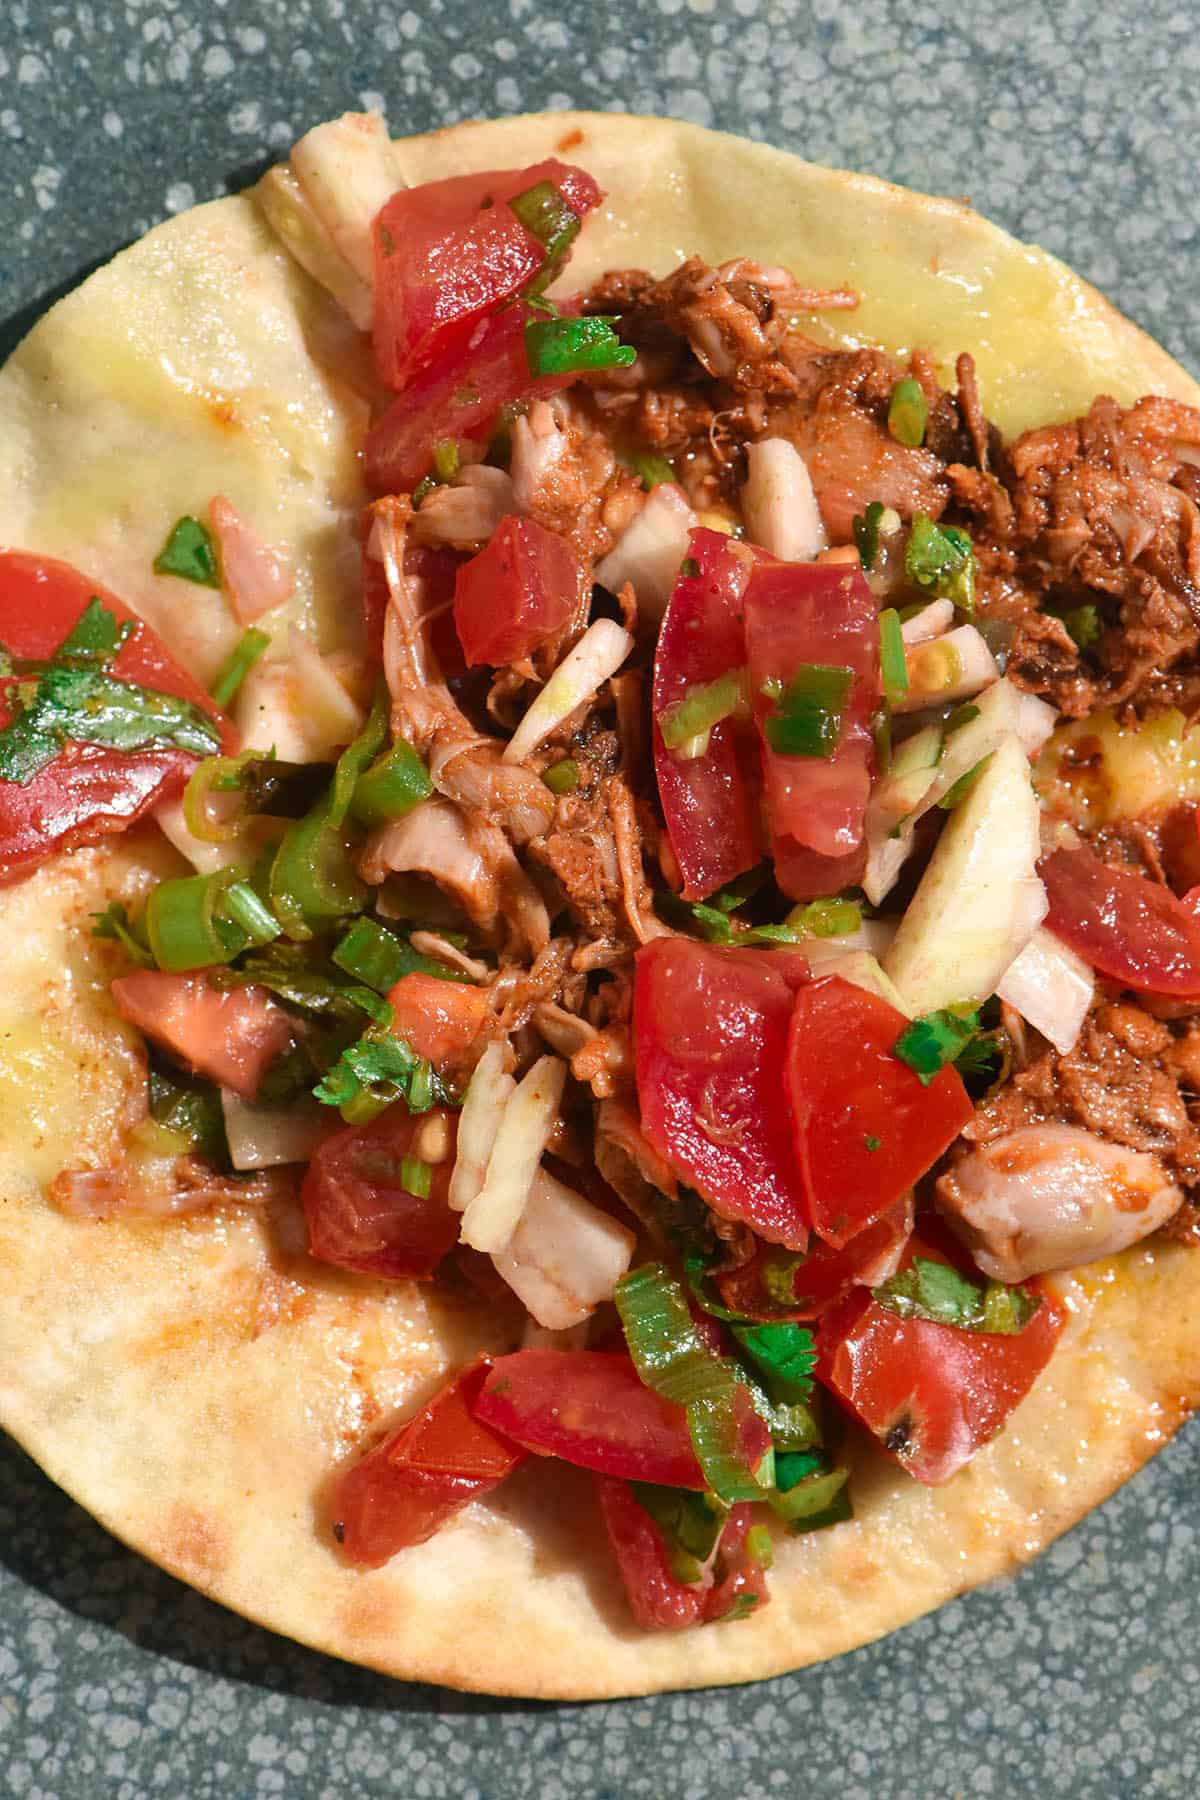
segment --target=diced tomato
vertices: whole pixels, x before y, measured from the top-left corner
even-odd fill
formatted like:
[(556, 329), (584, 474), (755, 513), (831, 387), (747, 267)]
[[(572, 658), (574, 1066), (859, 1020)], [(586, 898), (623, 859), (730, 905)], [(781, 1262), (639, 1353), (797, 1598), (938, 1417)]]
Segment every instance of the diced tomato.
[(563, 538), (534, 519), (505, 516), (485, 548), (459, 568), (455, 584), (454, 621), (467, 665), (473, 667), (483, 664), (498, 666), (522, 660), (563, 631), (581, 607), (581, 570), (577, 557)]
[[(859, 874), (873, 762), (871, 716), (880, 696), (878, 608), (859, 566), (846, 564), (807, 564), (767, 561), (754, 565), (743, 602), (750, 681), (762, 743), (765, 794), (777, 884), (793, 898), (802, 899), (836, 891)], [(766, 720), (774, 708), (761, 692), (768, 680), (787, 684), (804, 663), (849, 667), (853, 673), (837, 747), (830, 757), (783, 755), (771, 748), (765, 737)]]
[(198, 1073), (252, 1101), (267, 1069), (293, 1042), (292, 1024), (287, 1013), (275, 1003), (267, 989), (249, 984), (225, 990), (211, 987), (204, 973), (182, 974), (146, 969), (115, 979), (110, 988), (119, 1014)]
[(736, 1607), (743, 1615), (767, 1599), (765, 1570), (746, 1554), (745, 1541), (753, 1516), (749, 1505), (734, 1506), (723, 1529), (714, 1569), (706, 1569), (703, 1580), (692, 1585), (681, 1582), (671, 1569), (669, 1552), (661, 1528), (639, 1501), (628, 1482), (602, 1476), (597, 1479), (597, 1491), (604, 1524), (637, 1626), (645, 1630), (680, 1629), (723, 1618)]
[[(533, 378), (524, 341), (524, 324), (537, 315), (517, 304), (479, 322), (457, 358), (440, 359), (419, 372), (368, 432), (365, 448), (365, 471), (368, 484), (375, 493), (409, 492), (429, 471), (438, 442), (487, 439), (503, 408), (524, 397), (547, 398), (570, 385), (576, 377), (571, 373)], [(562, 303), (559, 311), (569, 313), (570, 305)]]
[(389, 992), (388, 999), (393, 1008), (392, 1031), (407, 1042), (417, 1055), (427, 1059), (442, 1073), (457, 1065), (475, 1042), (490, 1013), (485, 989), (416, 972), (403, 977)]
[(1056, 850), (1038, 865), (1050, 905), (1045, 924), (1102, 974), (1130, 988), (1157, 994), (1191, 998), (1200, 996), (1200, 923), (1168, 888), (1131, 869), (1110, 868), (1089, 849)]
[(534, 1452), (625, 1479), (700, 1490), (706, 1485), (693, 1448), (684, 1409), (665, 1400), (642, 1383), (628, 1355), (586, 1350), (576, 1351), (530, 1348), (496, 1360), (475, 1406), (476, 1415), (486, 1424)]
[(654, 762), (659, 793), (671, 847), (682, 874), (684, 899), (700, 900), (755, 865), (764, 855), (758, 804), (759, 773), (757, 747), (753, 733), (730, 718), (713, 726), (704, 755), (684, 760), (665, 746), (657, 721), (666, 708), (683, 698), (689, 689), (704, 685), (745, 663), (746, 653), (741, 618), (741, 599), (755, 554), (719, 532), (700, 528), (690, 534), (689, 556), (697, 571), (678, 576), (665, 614), (656, 651), (652, 697)]
[(525, 1459), (526, 1451), (491, 1432), (471, 1411), (490, 1366), (489, 1358), (480, 1357), (439, 1390), (425, 1406), (337, 1479), (330, 1501), (335, 1532), (348, 1560), (363, 1567), (379, 1567), (399, 1550), (427, 1541), (464, 1506), (490, 1492)]
[(642, 1128), (653, 1149), (724, 1218), (748, 1223), (759, 1236), (797, 1250), (806, 1247), (809, 1221), (804, 1189), (782, 1090), (788, 1028), (795, 992), (807, 979), (807, 962), (798, 952), (715, 947), (679, 936), (655, 939), (637, 952), (634, 994), (634, 1044)]
[[(460, 1220), (447, 1203), (457, 1114), (445, 1111), (413, 1116), (398, 1102), (370, 1123), (346, 1128), (327, 1139), (314, 1151), (301, 1191), (312, 1256), (338, 1266), (387, 1278), (429, 1276), (457, 1240)], [(427, 1122), (441, 1117), (451, 1138), (450, 1155), (431, 1166), (431, 1187), (428, 1197), (415, 1194), (402, 1184), (402, 1160), (416, 1153), (414, 1140)]]
[[(189, 753), (171, 748), (124, 752), (94, 745), (68, 744), (54, 761), (25, 785), (0, 780), (0, 884), (24, 877), (54, 852), (122, 831), (159, 803), (179, 792), (196, 761)], [(123, 623), (136, 616), (103, 587), (66, 563), (15, 551), (0, 552), (0, 643), (16, 660), (41, 661), (52, 657), (94, 595)], [(233, 748), (233, 727), (217, 711), (208, 695), (174, 659), (154, 632), (140, 620), (111, 667), (116, 678), (187, 699), (204, 708), (220, 726), (223, 748)], [(12, 715), (0, 696), (0, 728)]]
[(475, 324), (523, 291), (546, 264), (545, 246), (520, 223), (507, 202), (541, 182), (552, 182), (576, 216), (583, 219), (602, 198), (599, 187), (588, 173), (552, 158), (521, 170), (487, 171), (401, 189), (382, 208), (374, 223), (375, 282), (374, 353), (380, 381), (397, 391), (430, 360), (460, 354)]
[[(874, 1286), (892, 1272), (912, 1227), (912, 1206), (903, 1200), (839, 1249), (815, 1239), (806, 1255), (795, 1259), (771, 1246), (757, 1242), (752, 1257), (737, 1268), (716, 1275), (714, 1279), (725, 1307), (743, 1317), (756, 1320), (808, 1320), (820, 1317), (857, 1285)], [(769, 1288), (764, 1279), (772, 1263), (774, 1278)]]
[(1158, 830), (1163, 865), (1172, 890), (1182, 896), (1189, 890), (1200, 884), (1200, 809), (1194, 801), (1184, 801), (1170, 808), (1162, 820)]
[(958, 1071), (946, 1066), (926, 1085), (893, 1051), (909, 1021), (880, 997), (832, 975), (802, 988), (796, 995), (788, 1036), (786, 1079), (796, 1137), (796, 1148), (814, 1230), (832, 1246), (845, 1246), (874, 1221), (890, 1210), (950, 1145), (974, 1112)]
[[(1023, 1330), (1013, 1335), (980, 1333), (917, 1319), (904, 1320), (860, 1289), (822, 1319), (817, 1330), (819, 1378), (913, 1477), (929, 1485), (946, 1481), (995, 1436), (1048, 1361), (1066, 1321), (1066, 1310), (1052, 1294), (1041, 1288), (1041, 1303)], [(936, 1244), (913, 1237), (906, 1262), (915, 1254), (939, 1261), (949, 1260)]]

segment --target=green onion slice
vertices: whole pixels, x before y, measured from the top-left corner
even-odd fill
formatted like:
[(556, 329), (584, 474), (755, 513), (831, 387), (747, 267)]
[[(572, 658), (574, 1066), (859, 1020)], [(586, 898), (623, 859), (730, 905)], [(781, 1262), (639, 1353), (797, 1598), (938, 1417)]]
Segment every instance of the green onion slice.
[(545, 770), (542, 777), (543, 781), (550, 791), (559, 796), (574, 792), (578, 789), (580, 781), (580, 772), (578, 762), (572, 758), (563, 758)]
[(976, 562), (970, 536), (955, 526), (939, 526), (927, 515), (919, 513), (914, 516), (905, 553), (905, 572), (909, 581), (930, 591), (934, 596), (948, 598), (968, 616), (974, 613)]
[(709, 683), (690, 687), (681, 698), (665, 708), (658, 716), (657, 722), (666, 748), (677, 752), (693, 738), (707, 735), (715, 725), (734, 715), (744, 715), (748, 708), (747, 674), (745, 668), (733, 668)]
[(852, 527), (863, 570), (868, 573), (873, 567), (879, 551), (880, 526), (885, 510), (884, 502), (874, 501), (867, 505), (864, 514), (853, 516)]
[(770, 683), (770, 697), (777, 699), (778, 710), (766, 719), (764, 729), (768, 744), (779, 754), (826, 758), (832, 756), (840, 740), (843, 716), (853, 678), (853, 671), (849, 667), (819, 664), (804, 664), (799, 666), (787, 684)]
[(256, 664), (270, 644), (270, 635), (253, 626), (243, 634), (216, 678), (210, 691), (214, 703), (222, 710), (226, 710), (233, 700), (250, 670)]
[(527, 323), (524, 328), (525, 343), (531, 375), (535, 377), (630, 366), (636, 359), (637, 351), (631, 346), (622, 345), (614, 329), (615, 318), (593, 314), (587, 317), (538, 320)]
[(389, 749), (382, 752), (357, 779), (350, 805), (351, 814), (363, 826), (374, 827), (402, 817), (433, 793), (433, 784), (427, 768), (413, 747), (405, 739), (397, 737)]
[(716, 1552), (730, 1508), (713, 1494), (699, 1493), (634, 1481), (631, 1485), (633, 1495), (658, 1526), (664, 1538), (671, 1570), (676, 1579), (686, 1584), (699, 1583)]
[(314, 929), (364, 909), (369, 891), (354, 867), (351, 841), (345, 833), (329, 823), (328, 802), (322, 802), (288, 830), (277, 850), (269, 873), (269, 895), (272, 907), (290, 937), (302, 941), (312, 936)]
[(542, 245), (546, 253), (546, 262), (526, 291), (528, 300), (536, 301), (560, 272), (580, 228), (580, 219), (554, 184), (547, 180), (535, 184), (509, 200), (508, 205), (521, 223)]
[(920, 383), (913, 378), (907, 377), (897, 382), (890, 398), (888, 414), (888, 429), (894, 440), (907, 447), (918, 447), (923, 443), (928, 419), (928, 403)]
[(894, 609), (886, 608), (879, 614), (881, 673), (885, 696), (890, 706), (896, 706), (908, 692), (909, 682), (901, 624), (898, 613)]
[(222, 869), (208, 875), (197, 875), (161, 881), (151, 893), (145, 909), (145, 925), (150, 948), (159, 967), (176, 973), (229, 962), (245, 949), (269, 942), (280, 934), (280, 925), (236, 869)]
[(630, 465), (639, 476), (645, 489), (649, 491), (659, 484), (676, 482), (676, 473), (670, 461), (659, 453), (639, 450), (629, 453), (628, 460)]
[(737, 1412), (739, 1391), (749, 1395), (742, 1373), (731, 1360), (714, 1356), (701, 1341), (691, 1317), (682, 1288), (662, 1264), (647, 1264), (628, 1273), (617, 1285), (614, 1298), (640, 1379), (667, 1399), (685, 1406), (693, 1445), (709, 1487), (727, 1503), (760, 1498), (773, 1479), (770, 1452), (755, 1471), (748, 1466), (740, 1450)]

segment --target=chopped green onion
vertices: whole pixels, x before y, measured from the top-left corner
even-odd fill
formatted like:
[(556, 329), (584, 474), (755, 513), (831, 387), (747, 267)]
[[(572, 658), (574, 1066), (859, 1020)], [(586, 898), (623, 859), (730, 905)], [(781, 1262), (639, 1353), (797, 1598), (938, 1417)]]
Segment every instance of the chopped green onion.
[(889, 705), (896, 706), (907, 693), (909, 685), (904, 643), (898, 612), (888, 607), (879, 614), (881, 674), (884, 691)]
[(736, 878), (724, 887), (708, 897), (708, 905), (728, 914), (737, 910), (762, 889), (768, 874), (768, 864), (760, 863)]
[(950, 811), (957, 807), (975, 785), (992, 759), (990, 754), (983, 758), (956, 780), (937, 802), (938, 807), (945, 811)]
[[(815, 1451), (777, 1458), (777, 1491), (768, 1497), (772, 1510), (791, 1525), (804, 1524), (810, 1529), (831, 1510), (845, 1489), (849, 1472), (847, 1468), (830, 1468), (823, 1452)], [(849, 1516), (847, 1510), (840, 1517)]]
[(706, 735), (714, 726), (729, 717), (746, 711), (748, 704), (746, 670), (735, 667), (710, 682), (689, 688), (683, 696), (660, 712), (657, 720), (664, 743), (669, 750), (677, 751), (691, 739), (702, 734)]
[(370, 918), (362, 917), (354, 921), (330, 955), (334, 964), (379, 993), (386, 994), (407, 974), (422, 973), (457, 982), (470, 980), (466, 973), (413, 950), (408, 943)]
[(923, 442), (928, 420), (928, 403), (920, 382), (907, 376), (896, 383), (890, 399), (888, 413), (888, 429), (894, 440), (907, 447), (919, 447)]
[(352, 806), (360, 779), (379, 752), (386, 739), (388, 726), (388, 701), (385, 687), (380, 683), (375, 695), (370, 712), (361, 731), (342, 752), (337, 761), (326, 807), (327, 822), (334, 831), (341, 829)]
[(249, 938), (241, 926), (226, 915), (224, 908), (227, 892), (236, 881), (236, 871), (224, 868), (209, 875), (196, 875), (162, 881), (152, 891), (146, 904), (145, 923), (149, 943), (157, 965), (166, 971), (181, 972), (228, 962), (248, 946)]
[(360, 776), (355, 787), (351, 804), (351, 815), (361, 824), (370, 828), (402, 817), (433, 793), (433, 786), (428, 770), (415, 750), (404, 738), (397, 737), (390, 748), (381, 753)]
[(905, 554), (905, 573), (911, 582), (932, 592), (935, 596), (949, 598), (960, 610), (970, 616), (974, 611), (976, 563), (971, 540), (967, 533), (953, 526), (939, 526), (927, 515), (918, 512), (913, 519)]
[(702, 903), (686, 903), (681, 896), (669, 890), (660, 890), (654, 896), (655, 911), (665, 923), (686, 931), (693, 931), (707, 942), (726, 944), (731, 942), (734, 934), (729, 915), (718, 908)]
[(449, 483), (458, 472), (460, 460), (459, 446), (456, 440), (446, 439), (436, 443), (433, 450), (434, 473), (438, 483)]
[(546, 252), (545, 263), (527, 289), (525, 298), (535, 304), (563, 267), (572, 244), (579, 231), (581, 222), (558, 188), (549, 181), (541, 181), (514, 197), (507, 203), (521, 223), (543, 246)]
[(433, 490), (439, 485), (432, 474), (426, 474), (412, 491), (412, 503), (414, 510), (419, 510), (424, 501)]
[(796, 1307), (796, 1276), (807, 1260), (806, 1254), (801, 1253), (779, 1252), (770, 1256), (763, 1265), (761, 1277), (764, 1290), (776, 1305), (782, 1308)]
[(407, 1099), (410, 1110), (414, 1113), (420, 1113), (428, 1110), (434, 1104), (435, 1092), (432, 1064), (426, 1059), (420, 1059), (413, 1071), (409, 1083)]
[(647, 451), (634, 451), (629, 454), (629, 463), (640, 478), (644, 488), (648, 491), (662, 483), (672, 483), (676, 481), (676, 473), (670, 461), (660, 454)]
[(948, 1010), (939, 1010), (913, 1020), (900, 1035), (893, 1047), (893, 1053), (916, 1073), (923, 1086), (928, 1086), (945, 1066), (954, 1061), (979, 1029), (978, 1013), (971, 1012), (964, 1017)]
[(733, 1335), (746, 1353), (769, 1377), (783, 1399), (804, 1401), (812, 1391), (812, 1372), (817, 1358), (812, 1331), (796, 1322), (775, 1322), (732, 1326)]
[(249, 763), (261, 760), (263, 752), (253, 748), (235, 756), (214, 756), (205, 758), (198, 763), (189, 778), (183, 794), (184, 822), (192, 836), (205, 843), (228, 842), (237, 836), (248, 815), (243, 796), (242, 803), (234, 814), (222, 819), (214, 818), (209, 808), (210, 795), (217, 793), (242, 792), (242, 773)]
[(150, 1116), (155, 1123), (181, 1141), (183, 1148), (193, 1150), (219, 1170), (227, 1171), (231, 1167), (220, 1095), (215, 1083), (165, 1067), (152, 1048), (148, 1081)]
[(765, 1569), (770, 1569), (774, 1559), (773, 1544), (769, 1529), (764, 1524), (756, 1524), (747, 1531), (745, 1543), (746, 1552), (751, 1559)]
[(710, 1493), (698, 1493), (641, 1482), (631, 1482), (633, 1496), (657, 1524), (665, 1540), (671, 1570), (677, 1580), (689, 1585), (700, 1581), (717, 1548), (729, 1511), (729, 1506)]
[(402, 1158), (400, 1170), (401, 1185), (407, 1192), (422, 1198), (428, 1198), (431, 1192), (432, 1166), (427, 1162), (413, 1156), (406, 1155)]
[(282, 927), (260, 898), (251, 885), (243, 881), (234, 881), (224, 892), (221, 902), (221, 910), (225, 919), (239, 928), (244, 934), (250, 946), (260, 947), (273, 941), (281, 935)]
[(369, 891), (354, 867), (349, 838), (329, 824), (327, 803), (321, 803), (288, 829), (275, 854), (270, 870), (269, 893), (272, 908), (290, 937), (303, 941), (312, 936), (314, 928), (363, 910)]
[(809, 1449), (821, 1443), (822, 1433), (817, 1418), (811, 1407), (803, 1401), (775, 1402), (771, 1406), (769, 1424), (778, 1459), (779, 1453), (795, 1452)]
[(615, 318), (592, 314), (587, 317), (531, 321), (524, 326), (524, 334), (530, 373), (535, 377), (631, 366), (637, 358), (634, 347), (621, 344), (613, 328)]
[(236, 695), (249, 671), (256, 664), (270, 644), (270, 635), (252, 626), (243, 634), (216, 678), (210, 691), (214, 703), (222, 710), (226, 710)]
[(856, 901), (834, 896), (820, 898), (796, 907), (788, 916), (788, 925), (802, 929), (804, 934), (822, 938), (839, 937), (849, 935), (859, 930), (862, 924), (862, 906)]
[(872, 1291), (873, 1298), (881, 1305), (905, 1319), (920, 1319), (975, 1332), (1016, 1335), (1024, 1328), (1040, 1304), (1040, 1297), (1019, 1286), (1011, 1287), (993, 1280), (981, 1286), (949, 1265), (915, 1256), (911, 1265)]
[(61, 663), (81, 664), (103, 669), (109, 665), (136, 628), (136, 621), (130, 620), (119, 622), (114, 614), (106, 608), (97, 596), (92, 596), (70, 632), (55, 652), (54, 661)]
[(778, 711), (767, 718), (764, 729), (768, 743), (776, 752), (786, 755), (828, 758), (835, 752), (840, 738), (843, 715), (853, 678), (853, 670), (847, 667), (819, 664), (803, 664), (778, 693)]
[(98, 938), (120, 942), (130, 959), (140, 966), (151, 967), (154, 963), (153, 955), (144, 939), (144, 931), (132, 924), (124, 903), (114, 901), (102, 912), (90, 914), (95, 922), (92, 928), (92, 935)]
[(953, 711), (945, 722), (944, 733), (947, 737), (980, 716), (980, 708), (972, 702), (965, 702)]
[(761, 1498), (772, 1479), (770, 1451), (755, 1471), (748, 1468), (740, 1449), (736, 1411), (738, 1390), (747, 1391), (740, 1371), (733, 1361), (713, 1356), (696, 1332), (682, 1287), (661, 1264), (648, 1264), (629, 1272), (617, 1285), (613, 1296), (638, 1373), (645, 1383), (666, 1398), (686, 1408), (693, 1446), (710, 1488), (728, 1503)]
[(553, 793), (560, 796), (576, 791), (580, 781), (580, 772), (578, 762), (572, 758), (563, 758), (545, 770), (542, 777), (545, 784)]
[(195, 517), (184, 515), (174, 524), (162, 549), (154, 560), (153, 567), (156, 573), (185, 579), (194, 583), (215, 588), (220, 587), (220, 571), (215, 547), (211, 535), (203, 523)]
[(1089, 603), (1060, 611), (1052, 607), (1046, 609), (1060, 619), (1078, 648), (1087, 649), (1097, 642), (1102, 633), (1103, 623), (1097, 605)]
[(880, 525), (885, 509), (884, 504), (878, 500), (867, 504), (864, 514), (853, 516), (852, 527), (863, 570), (869, 572), (873, 567), (878, 554), (879, 545)]

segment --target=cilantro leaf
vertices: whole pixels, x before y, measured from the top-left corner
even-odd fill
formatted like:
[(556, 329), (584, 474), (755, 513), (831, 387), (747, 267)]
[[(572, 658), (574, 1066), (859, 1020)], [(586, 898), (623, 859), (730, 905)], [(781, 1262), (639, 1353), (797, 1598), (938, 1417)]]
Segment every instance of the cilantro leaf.
[(220, 574), (216, 551), (211, 535), (203, 523), (194, 517), (185, 514), (175, 522), (162, 549), (154, 560), (153, 567), (156, 573), (185, 579), (199, 585), (220, 588)]
[(949, 1265), (914, 1256), (912, 1265), (872, 1291), (874, 1300), (903, 1319), (917, 1319), (974, 1331), (1014, 1336), (1023, 1329), (1042, 1301), (1022, 1287), (1008, 1287), (994, 1280), (978, 1285)]
[(919, 513), (914, 516), (905, 555), (905, 572), (910, 582), (931, 592), (934, 596), (948, 598), (969, 617), (974, 611), (976, 564), (972, 543), (967, 533), (954, 526), (939, 526), (927, 515)]
[(978, 1013), (972, 1012), (964, 1016), (948, 1010), (939, 1010), (913, 1020), (893, 1045), (893, 1054), (908, 1065), (917, 1075), (923, 1086), (928, 1086), (945, 1066), (957, 1058), (979, 1029)]

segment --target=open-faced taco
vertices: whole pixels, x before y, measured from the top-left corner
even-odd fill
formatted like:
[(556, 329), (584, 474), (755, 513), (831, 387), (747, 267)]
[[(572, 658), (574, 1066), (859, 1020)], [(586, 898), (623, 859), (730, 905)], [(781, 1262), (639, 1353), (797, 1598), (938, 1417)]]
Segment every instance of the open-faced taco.
[(1072, 273), (954, 204), (672, 122), (584, 114), (508, 119), (392, 144), (370, 117), (318, 128), (256, 189), (160, 225), (46, 316), (0, 374), (0, 933), (0, 1421), (112, 1531), (204, 1592), (296, 1639), (399, 1675), (504, 1693), (592, 1698), (767, 1676), (856, 1646), (1036, 1554), (1164, 1443), (1200, 1392), (1197, 1332), (1200, 1038), (1200, 757), (1185, 722), (1200, 696), (1200, 388)]

